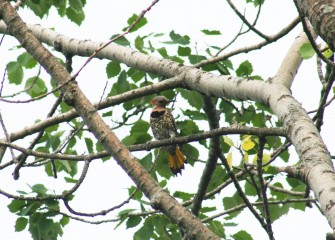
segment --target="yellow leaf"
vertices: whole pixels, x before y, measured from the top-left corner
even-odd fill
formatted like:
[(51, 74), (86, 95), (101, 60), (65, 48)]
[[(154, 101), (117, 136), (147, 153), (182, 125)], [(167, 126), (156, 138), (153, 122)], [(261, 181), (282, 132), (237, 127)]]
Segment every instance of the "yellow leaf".
[[(263, 165), (269, 162), (271, 158), (271, 155), (267, 153), (263, 153), (262, 164)], [(253, 163), (256, 164), (257, 164), (257, 155), (255, 155), (253, 159)], [(268, 169), (269, 165), (267, 165), (263, 167), (263, 170), (267, 171), (266, 170)]]
[[(263, 153), (262, 164), (265, 164), (269, 162), (271, 158), (271, 155), (266, 153)], [(267, 166), (263, 167), (264, 170), (266, 171), (270, 165), (265, 165)]]
[(248, 163), (249, 161), (249, 156), (247, 152), (245, 152), (244, 151), (243, 156), (244, 163)]
[(244, 151), (248, 151), (254, 148), (255, 144), (255, 143), (251, 138), (251, 136), (248, 136), (244, 138), (242, 142), (242, 148)]
[(232, 168), (232, 152), (229, 152), (226, 158), (228, 163), (229, 167)]
[(223, 136), (223, 139), (225, 143), (231, 147), (235, 145), (234, 144), (232, 140), (228, 137), (227, 136)]
[(334, 53), (329, 49), (328, 49), (324, 51), (323, 50), (323, 54), (326, 58), (330, 58)]

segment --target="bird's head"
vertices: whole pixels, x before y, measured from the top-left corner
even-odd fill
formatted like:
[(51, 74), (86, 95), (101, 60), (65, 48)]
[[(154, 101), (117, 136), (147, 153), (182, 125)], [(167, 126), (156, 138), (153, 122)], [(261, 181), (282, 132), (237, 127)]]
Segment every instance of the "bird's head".
[(153, 98), (151, 102), (154, 107), (156, 106), (157, 107), (166, 107), (167, 104), (171, 102), (173, 102), (164, 96), (155, 96), (157, 97)]

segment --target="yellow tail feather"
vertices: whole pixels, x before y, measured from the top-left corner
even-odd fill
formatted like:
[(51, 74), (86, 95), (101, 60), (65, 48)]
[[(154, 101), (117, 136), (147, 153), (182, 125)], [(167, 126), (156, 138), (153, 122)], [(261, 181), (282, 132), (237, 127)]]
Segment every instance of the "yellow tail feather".
[(176, 175), (179, 173), (181, 174), (182, 169), (184, 169), (184, 163), (188, 163), (187, 162), (184, 156), (181, 151), (180, 151), (178, 147), (176, 147), (176, 150), (174, 155), (168, 153), (168, 158), (169, 166), (173, 174)]

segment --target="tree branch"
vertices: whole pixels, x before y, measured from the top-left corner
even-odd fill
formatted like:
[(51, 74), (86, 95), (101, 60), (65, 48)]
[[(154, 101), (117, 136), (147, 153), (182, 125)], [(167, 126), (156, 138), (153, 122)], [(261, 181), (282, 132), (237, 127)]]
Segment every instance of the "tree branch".
[(260, 185), (261, 193), (261, 198), (263, 202), (263, 209), (265, 213), (266, 226), (268, 235), (270, 240), (274, 240), (273, 232), (272, 229), (272, 225), (269, 208), (268, 207), (268, 200), (266, 192), (267, 187), (266, 186), (264, 182), (262, 171), (262, 162), (263, 156), (264, 146), (266, 142), (265, 137), (260, 137), (259, 140), (259, 146), (257, 156), (257, 173)]

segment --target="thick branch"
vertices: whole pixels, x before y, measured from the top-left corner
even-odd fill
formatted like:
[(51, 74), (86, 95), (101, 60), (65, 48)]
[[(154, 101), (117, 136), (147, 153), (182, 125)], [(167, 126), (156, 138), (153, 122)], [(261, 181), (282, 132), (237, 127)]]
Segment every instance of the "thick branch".
[(320, 35), (333, 51), (335, 50), (335, 27), (334, 29), (335, 21), (335, 2), (332, 0), (296, 0), (297, 5), (302, 14), (308, 18), (311, 24), (318, 35)]

